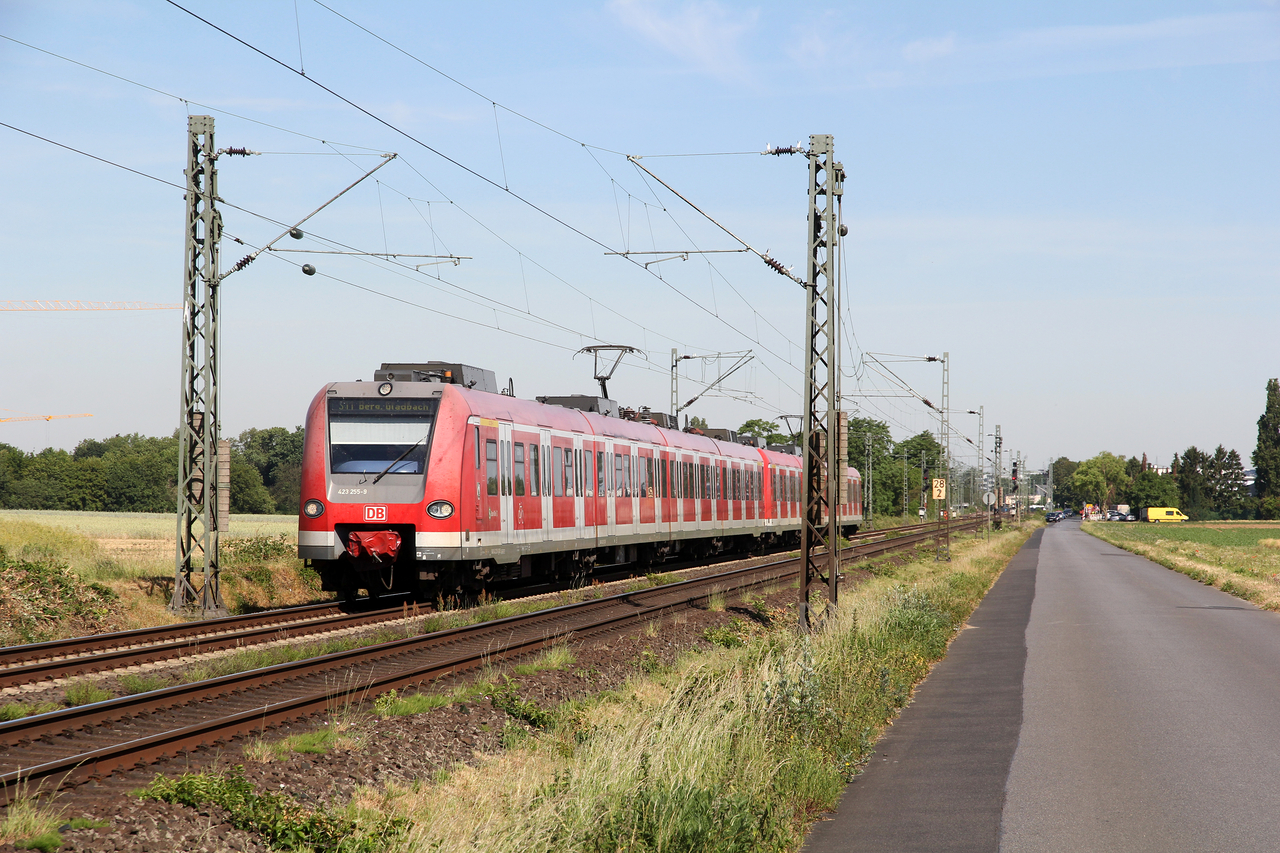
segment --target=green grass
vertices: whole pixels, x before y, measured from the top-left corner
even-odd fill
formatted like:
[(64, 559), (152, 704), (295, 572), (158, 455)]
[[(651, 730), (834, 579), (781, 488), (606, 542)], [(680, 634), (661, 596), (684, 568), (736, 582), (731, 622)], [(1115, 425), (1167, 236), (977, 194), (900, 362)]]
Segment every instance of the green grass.
[(518, 675), (532, 675), (541, 671), (566, 669), (574, 663), (574, 656), (571, 649), (565, 643), (558, 643), (540, 653), (533, 661), (516, 665), (513, 670)]
[(94, 682), (86, 680), (70, 683), (65, 692), (65, 701), (68, 706), (75, 707), (101, 702), (113, 698), (113, 694)]
[(1184, 522), (1176, 524), (1159, 524), (1139, 523), (1127, 524), (1109, 523), (1104, 527), (1109, 538), (1153, 544), (1160, 541), (1208, 545), (1218, 547), (1247, 548), (1257, 547), (1261, 539), (1280, 538), (1280, 525), (1272, 527), (1251, 525), (1232, 528), (1203, 527)]
[(119, 684), (123, 695), (134, 695), (149, 692), (171, 686), (174, 682), (172, 677), (163, 675), (135, 674), (124, 674), (119, 677)]
[(10, 702), (0, 706), (0, 722), (6, 722), (57, 710), (63, 706), (53, 702), (29, 703), (15, 702)]
[(246, 745), (246, 756), (259, 761), (266, 761), (285, 758), (293, 754), (324, 754), (330, 751), (340, 738), (340, 734), (332, 728), (325, 728), (314, 731), (292, 735), (276, 740), (260, 740), (252, 741)]

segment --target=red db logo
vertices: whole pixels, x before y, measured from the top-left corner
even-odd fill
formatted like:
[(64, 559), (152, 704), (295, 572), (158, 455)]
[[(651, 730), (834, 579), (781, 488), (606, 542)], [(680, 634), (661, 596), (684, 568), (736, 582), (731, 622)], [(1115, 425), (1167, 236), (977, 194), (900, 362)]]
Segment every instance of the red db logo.
[(364, 506), (364, 520), (367, 522), (387, 522), (387, 506)]

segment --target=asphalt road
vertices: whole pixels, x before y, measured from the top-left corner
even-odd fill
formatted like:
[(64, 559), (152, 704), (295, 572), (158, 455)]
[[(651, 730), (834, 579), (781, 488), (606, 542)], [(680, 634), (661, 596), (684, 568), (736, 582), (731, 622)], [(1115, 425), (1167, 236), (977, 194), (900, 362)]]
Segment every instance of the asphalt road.
[(890, 729), (865, 773), (849, 787), (835, 815), (818, 825), (804, 848), (809, 853), (856, 851), (1069, 851), (1073, 853), (1150, 851), (1280, 851), (1280, 617), (1086, 535), (1075, 522), (1064, 522), (1039, 533), (1015, 558), (896, 724)]

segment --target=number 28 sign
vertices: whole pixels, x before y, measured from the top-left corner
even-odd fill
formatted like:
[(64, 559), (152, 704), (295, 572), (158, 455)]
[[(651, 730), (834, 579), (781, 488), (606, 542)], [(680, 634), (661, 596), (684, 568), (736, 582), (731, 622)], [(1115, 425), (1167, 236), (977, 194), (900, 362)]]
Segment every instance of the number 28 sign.
[(946, 499), (946, 480), (942, 478), (936, 478), (932, 480), (932, 495), (933, 499), (938, 500)]

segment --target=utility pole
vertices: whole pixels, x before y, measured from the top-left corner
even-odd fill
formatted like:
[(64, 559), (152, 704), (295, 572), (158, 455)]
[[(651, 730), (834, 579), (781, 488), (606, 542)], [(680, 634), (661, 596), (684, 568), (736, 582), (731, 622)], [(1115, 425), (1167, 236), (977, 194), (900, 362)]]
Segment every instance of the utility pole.
[(908, 481), (907, 458), (908, 454), (904, 451), (903, 456), (903, 519), (905, 525), (908, 515)]
[[(188, 118), (188, 149), (184, 283), (181, 404), (179, 431), (179, 488), (175, 584), (169, 610), (209, 618), (228, 614), (220, 594), (218, 537), (229, 516), (229, 476), (221, 477), (225, 448), (220, 447), (219, 328), (218, 294), (220, 279), (218, 259), (222, 220), (214, 204), (217, 197), (214, 118), (194, 115)], [(200, 589), (193, 584), (193, 575), (202, 571), (204, 576)]]
[[(188, 155), (186, 201), (181, 402), (179, 433), (179, 463), (175, 584), (169, 610), (178, 613), (206, 618), (228, 615), (220, 593), (218, 534), (226, 531), (229, 520), (230, 479), (228, 442), (220, 441), (220, 355), (219, 292), (222, 280), (247, 266), (285, 236), (302, 239), (301, 225), (396, 157), (395, 153), (382, 155), (382, 162), (267, 244), (236, 262), (224, 275), (219, 268), (221, 217), (215, 207), (217, 193), (216, 160), (222, 154), (245, 156), (260, 153), (241, 148), (214, 149), (214, 120), (212, 116), (188, 116)], [(192, 577), (202, 570), (205, 577), (199, 591)], [(301, 272), (313, 276), (316, 268), (306, 263)]]
[(944, 520), (942, 511), (938, 511), (941, 538), (937, 548), (936, 561), (951, 561), (950, 536), (951, 502), (950, 477), (949, 408), (949, 352), (944, 352), (942, 359), (943, 375), (941, 418), (941, 447), (942, 453), (941, 466), (943, 475), (941, 479), (941, 489), (934, 488), (934, 498), (943, 500), (941, 506), (946, 508)]
[(841, 163), (833, 160), (833, 136), (826, 134), (811, 135), (808, 155), (809, 169), (809, 192), (806, 303), (805, 420), (803, 434), (805, 505), (801, 547), (804, 568), (799, 601), (799, 621), (802, 632), (811, 630), (810, 597), (825, 582), (830, 607), (838, 604), (839, 554), (839, 528), (837, 510), (847, 480), (843, 470), (847, 462), (847, 429), (841, 428), (839, 382), (838, 242), (843, 229), (837, 209), (842, 198), (844, 173)]
[(1002, 458), (1002, 438), (1000, 425), (996, 425), (994, 434), (993, 487), (996, 497), (995, 510), (999, 511), (1003, 506), (1002, 472), (1001, 468)]
[(872, 440), (870, 434), (868, 433), (864, 435), (866, 450), (866, 468), (863, 479), (865, 484), (864, 505), (864, 516), (868, 522), (868, 529), (874, 529), (873, 494), (872, 490), (873, 486), (871, 451)]

